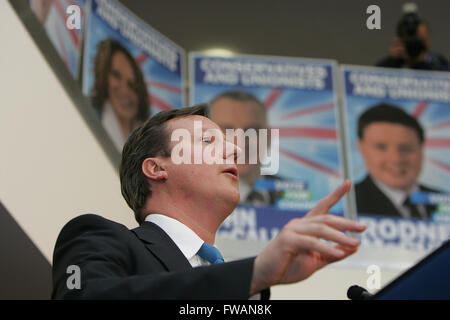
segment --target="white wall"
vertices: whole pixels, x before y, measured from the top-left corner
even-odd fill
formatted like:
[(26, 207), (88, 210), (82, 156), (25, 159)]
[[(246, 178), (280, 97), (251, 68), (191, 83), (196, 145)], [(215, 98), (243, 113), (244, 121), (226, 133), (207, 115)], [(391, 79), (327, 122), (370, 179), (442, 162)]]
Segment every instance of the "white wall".
[(66, 222), (71, 218), (84, 213), (96, 213), (131, 227), (137, 226), (133, 214), (126, 204), (120, 192), (119, 176), (100, 146), (22, 24), (8, 2), (3, 0), (0, 3), (0, 69), (0, 200), (51, 263), (53, 249), (58, 233)]

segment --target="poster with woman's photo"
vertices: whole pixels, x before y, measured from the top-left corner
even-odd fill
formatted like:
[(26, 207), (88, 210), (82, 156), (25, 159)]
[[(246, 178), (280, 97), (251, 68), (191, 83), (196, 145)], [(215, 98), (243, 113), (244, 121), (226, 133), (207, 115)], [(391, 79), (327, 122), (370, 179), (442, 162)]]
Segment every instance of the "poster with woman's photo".
[[(224, 131), (232, 129), (237, 133), (240, 128), (246, 135), (240, 146), (245, 156), (243, 161), (238, 163), (240, 185), (241, 205), (250, 205), (257, 209), (260, 222), (264, 216), (261, 208), (294, 212), (298, 215), (306, 213), (321, 199), (343, 182), (343, 175), (338, 125), (337, 100), (334, 77), (336, 65), (334, 61), (309, 59), (250, 55), (237, 55), (230, 57), (216, 57), (195, 53), (190, 55), (190, 104), (209, 103), (211, 119), (217, 123)], [(344, 205), (342, 200), (330, 210), (333, 214), (344, 215)], [(270, 150), (270, 159), (258, 153), (255, 157), (256, 161), (251, 161), (253, 153), (264, 147)], [(264, 173), (263, 167), (271, 165), (275, 172)], [(261, 133), (269, 132), (261, 146)], [(259, 149), (255, 147), (254, 152), (250, 151), (254, 145), (258, 145)], [(271, 220), (276, 216), (272, 212)]]
[(343, 96), (350, 175), (354, 185), (355, 208), (359, 216), (373, 217), (373, 230), (380, 228), (372, 237), (399, 242), (406, 238), (422, 247), (429, 246), (424, 242), (429, 242), (445, 240), (447, 232), (434, 224), (448, 224), (450, 219), (450, 75), (445, 72), (431, 72), (351, 66), (342, 66)]
[(102, 1), (93, 0), (89, 2), (87, 16), (86, 40), (83, 61), (83, 93), (90, 97), (92, 105), (96, 110), (103, 125), (118, 150), (121, 151), (130, 132), (153, 114), (163, 110), (183, 107), (185, 102), (183, 72), (184, 51), (178, 46), (157, 31), (146, 24), (115, 0)]
[(30, 6), (38, 19), (45, 29), (47, 35), (63, 61), (74, 78), (78, 80), (81, 57), (83, 26), (85, 15), (85, 8), (86, 0), (30, 0)]

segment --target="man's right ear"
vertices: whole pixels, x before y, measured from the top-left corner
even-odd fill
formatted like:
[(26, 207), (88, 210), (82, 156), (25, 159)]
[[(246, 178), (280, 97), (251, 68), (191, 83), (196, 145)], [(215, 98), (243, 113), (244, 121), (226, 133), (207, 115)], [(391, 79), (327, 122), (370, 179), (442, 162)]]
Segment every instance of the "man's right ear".
[(157, 158), (146, 158), (142, 163), (142, 171), (146, 177), (154, 181), (156, 181), (167, 180), (168, 176), (167, 172), (162, 165), (162, 162)]

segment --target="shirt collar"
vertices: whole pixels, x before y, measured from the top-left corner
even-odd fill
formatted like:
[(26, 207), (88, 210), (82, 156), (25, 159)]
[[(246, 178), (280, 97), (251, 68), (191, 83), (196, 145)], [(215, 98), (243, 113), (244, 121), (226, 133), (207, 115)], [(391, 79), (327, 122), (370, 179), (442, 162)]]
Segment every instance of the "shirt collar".
[(245, 202), (245, 201), (252, 190), (252, 189), (249, 184), (240, 179), (239, 180), (239, 188), (240, 198), (240, 202)]
[(174, 242), (183, 254), (188, 260), (192, 258), (198, 251), (204, 242), (197, 234), (188, 227), (177, 220), (164, 215), (158, 214), (150, 214), (145, 218), (145, 222), (146, 221), (154, 223), (164, 230), (168, 235)]
[(402, 190), (395, 188), (389, 186), (378, 180), (374, 178), (373, 179), (373, 180), (376, 185), (395, 205), (399, 206), (403, 206), (403, 204), (406, 199), (411, 193), (419, 190), (418, 186), (414, 185), (410, 192), (406, 192)]
[(239, 180), (240, 203), (246, 203), (247, 199), (251, 192), (256, 191), (262, 196), (263, 200), (261, 204), (262, 205), (270, 205), (271, 201), (269, 192), (266, 190), (256, 190), (251, 186), (247, 183), (242, 180)]

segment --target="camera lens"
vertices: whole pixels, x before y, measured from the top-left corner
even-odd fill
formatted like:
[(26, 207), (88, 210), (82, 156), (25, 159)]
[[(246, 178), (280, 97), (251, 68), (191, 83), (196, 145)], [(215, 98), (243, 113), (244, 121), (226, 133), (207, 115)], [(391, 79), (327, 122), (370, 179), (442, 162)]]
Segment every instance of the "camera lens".
[(416, 36), (418, 27), (422, 20), (419, 17), (416, 13), (409, 13), (404, 15), (397, 25), (397, 35), (403, 39), (404, 44), (408, 57), (413, 59), (419, 56), (423, 52), (425, 51), (425, 46), (424, 41)]
[(422, 39), (415, 37), (411, 37), (407, 39), (404, 43), (407, 53), (408, 56), (413, 59), (419, 56), (421, 53), (425, 51), (425, 47), (424, 42)]

